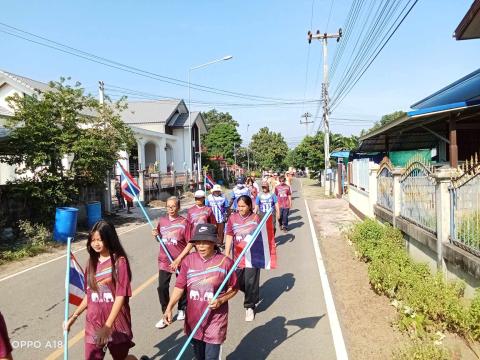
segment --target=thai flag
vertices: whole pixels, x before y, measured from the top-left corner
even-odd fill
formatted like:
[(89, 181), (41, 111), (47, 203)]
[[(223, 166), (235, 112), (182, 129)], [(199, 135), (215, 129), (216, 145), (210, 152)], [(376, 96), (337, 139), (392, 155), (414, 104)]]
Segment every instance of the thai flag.
[(70, 254), (70, 273), (69, 278), (70, 276), (69, 291), (69, 303), (74, 305), (79, 306), (83, 299), (85, 295), (85, 278), (84, 273), (81, 267), (71, 252)]
[(214, 180), (207, 174), (205, 177), (205, 185), (206, 189), (212, 189), (215, 184)]
[[(137, 197), (140, 192), (140, 188), (139, 186), (128, 171), (127, 172), (119, 162), (118, 164), (121, 169), (121, 185), (123, 197), (128, 201), (132, 201), (134, 200), (136, 195), (137, 195)], [(132, 187), (133, 189), (133, 193), (131, 189)], [(130, 182), (131, 187), (129, 185)]]
[[(270, 212), (267, 219), (255, 240), (254, 240), (252, 245), (245, 255), (245, 267), (249, 268), (276, 269), (276, 246), (274, 237), (274, 233), (273, 212)], [(250, 236), (247, 236), (244, 241), (248, 243)]]

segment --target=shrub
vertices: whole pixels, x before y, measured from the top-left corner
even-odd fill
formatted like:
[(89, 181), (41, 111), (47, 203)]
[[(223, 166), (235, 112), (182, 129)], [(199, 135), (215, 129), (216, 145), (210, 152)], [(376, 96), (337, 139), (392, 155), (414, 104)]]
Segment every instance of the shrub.
[(413, 345), (395, 352), (393, 358), (396, 360), (448, 360), (452, 358), (452, 356), (449, 351), (430, 342), (424, 342), (416, 341)]
[(423, 337), (428, 332), (435, 329), (448, 330), (454, 332), (467, 338), (480, 340), (480, 290), (469, 306), (464, 305), (463, 297), (465, 286), (463, 282), (447, 282), (442, 273), (432, 275), (427, 265), (414, 262), (405, 251), (403, 238), (400, 231), (389, 226), (384, 226), (373, 220), (369, 219), (355, 225), (350, 233), (350, 237), (362, 259), (368, 263), (368, 274), (372, 288), (376, 293), (385, 295), (394, 300), (399, 313), (399, 325), (401, 329), (411, 332), (418, 336)]

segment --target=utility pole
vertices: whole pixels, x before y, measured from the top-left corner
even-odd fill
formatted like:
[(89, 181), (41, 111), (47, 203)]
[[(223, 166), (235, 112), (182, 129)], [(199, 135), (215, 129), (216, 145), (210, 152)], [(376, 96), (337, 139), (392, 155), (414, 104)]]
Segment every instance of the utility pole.
[(99, 102), (100, 104), (104, 104), (104, 82), (102, 81), (97, 82), (99, 83)]
[(237, 164), (236, 155), (236, 143), (234, 143), (233, 146), (234, 163), (234, 177), (236, 177)]
[[(342, 30), (341, 27), (337, 33), (331, 34), (326, 33), (320, 34), (320, 31), (318, 29), (315, 35), (310, 31), (308, 32), (307, 37), (309, 44), (314, 39), (321, 40), (323, 47), (323, 78), (322, 89), (323, 111), (324, 139), (325, 172), (325, 177), (327, 174), (327, 170), (330, 169), (329, 138), (330, 133), (329, 130), (329, 98), (328, 87), (329, 83), (328, 78), (328, 63), (327, 59), (328, 53), (328, 46), (327, 39), (331, 38), (336, 39), (338, 43), (342, 35)], [(329, 186), (325, 186), (325, 194), (329, 194)]]
[(302, 120), (300, 120), (300, 124), (305, 125), (306, 125), (306, 134), (308, 137), (309, 133), (308, 124), (313, 123), (313, 120), (307, 120), (313, 115), (308, 112), (307, 112), (302, 115), (301, 114), (301, 118), (305, 118), (305, 119), (302, 123)]

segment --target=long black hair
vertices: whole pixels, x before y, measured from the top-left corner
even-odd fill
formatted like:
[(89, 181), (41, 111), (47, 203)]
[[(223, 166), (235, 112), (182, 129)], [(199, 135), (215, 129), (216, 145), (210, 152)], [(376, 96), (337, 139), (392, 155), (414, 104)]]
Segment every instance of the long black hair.
[(98, 253), (92, 248), (91, 243), (95, 232), (98, 232), (102, 241), (104, 246), (108, 249), (110, 255), (112, 266), (112, 278), (115, 285), (117, 280), (116, 261), (121, 257), (125, 258), (127, 265), (127, 270), (129, 279), (131, 282), (132, 276), (127, 255), (120, 241), (114, 226), (111, 223), (104, 220), (100, 220), (94, 224), (89, 234), (87, 242), (87, 250), (90, 256), (88, 264), (88, 277), (87, 281), (90, 288), (97, 291), (97, 284), (95, 276), (100, 254)]
[(237, 205), (239, 201), (240, 201), (244, 202), (249, 208), (250, 212), (253, 212), (253, 205), (251, 197), (247, 195), (242, 195), (238, 198), (237, 203)]

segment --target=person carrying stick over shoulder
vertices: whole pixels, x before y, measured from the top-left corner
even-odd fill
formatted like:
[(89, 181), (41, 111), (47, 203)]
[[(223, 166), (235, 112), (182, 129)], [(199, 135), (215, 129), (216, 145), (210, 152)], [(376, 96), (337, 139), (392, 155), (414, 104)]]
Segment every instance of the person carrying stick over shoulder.
[(164, 323), (172, 324), (172, 311), (174, 306), (186, 293), (188, 298), (186, 310), (186, 317), (184, 327), (186, 335), (191, 335), (192, 331), (206, 309), (210, 307), (210, 312), (200, 327), (193, 336), (192, 342), (196, 360), (216, 360), (220, 358), (221, 346), (226, 339), (228, 319), (228, 301), (237, 294), (236, 284), (237, 280), (234, 272), (227, 282), (226, 290), (220, 293), (219, 297), (213, 300), (214, 295), (220, 287), (233, 265), (233, 261), (218, 250), (217, 243), (217, 230), (214, 224), (201, 224), (196, 226), (193, 236), (190, 242), (194, 244), (196, 251), (188, 255), (183, 261), (172, 296), (164, 314)]
[[(167, 199), (166, 206), (167, 214), (159, 219), (158, 224), (156, 229), (152, 230), (152, 235), (155, 237), (159, 236), (169, 254), (168, 256), (161, 245), (158, 256), (159, 278), (159, 282), (157, 290), (162, 311), (162, 315), (170, 300), (170, 293), (169, 286), (172, 274), (177, 271), (183, 259), (192, 249), (193, 245), (188, 243), (190, 233), (187, 219), (179, 215), (180, 207), (180, 200), (176, 197), (171, 197)], [(185, 318), (186, 298), (184, 295), (179, 302), (178, 309), (177, 320), (182, 320)], [(155, 326), (161, 330), (167, 326), (162, 316)], [(174, 260), (170, 264), (169, 256)]]

